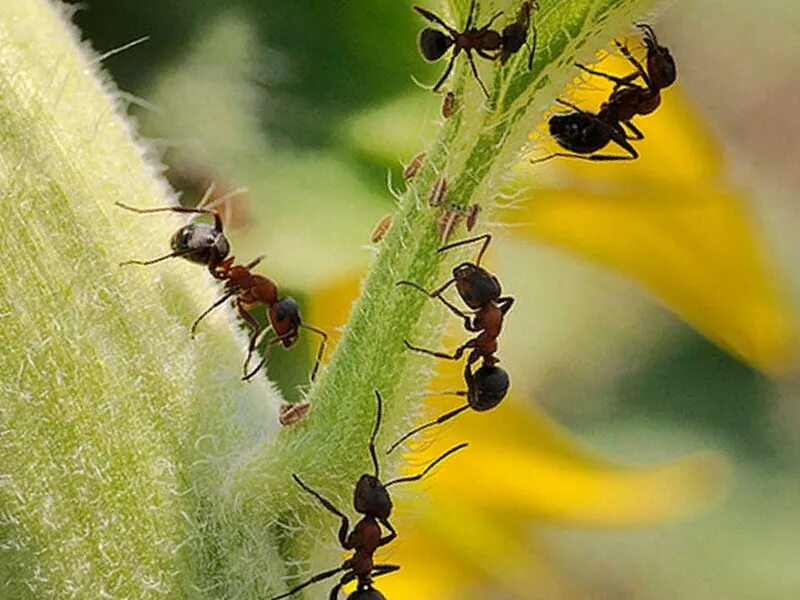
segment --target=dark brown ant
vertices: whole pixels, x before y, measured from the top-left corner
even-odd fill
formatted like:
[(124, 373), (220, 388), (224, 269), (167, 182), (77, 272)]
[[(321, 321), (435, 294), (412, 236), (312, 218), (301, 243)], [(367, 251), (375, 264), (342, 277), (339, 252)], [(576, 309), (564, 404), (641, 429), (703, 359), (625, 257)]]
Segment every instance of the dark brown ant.
[[(230, 245), (224, 233), (222, 218), (217, 210), (203, 207), (212, 194), (214, 187), (212, 183), (208, 188), (197, 208), (177, 206), (150, 208), (145, 209), (130, 206), (120, 202), (114, 203), (119, 207), (140, 214), (171, 212), (196, 215), (208, 215), (214, 218), (214, 224), (190, 222), (176, 231), (171, 238), (170, 243), (172, 250), (169, 254), (145, 261), (135, 260), (123, 261), (120, 265), (137, 265), (148, 266), (171, 258), (180, 257), (195, 263), (206, 265), (210, 273), (216, 277), (215, 271), (230, 252)], [(222, 203), (233, 195), (239, 194), (243, 190), (234, 190), (217, 199), (214, 204)]]
[[(526, 0), (521, 5), (516, 21), (506, 26), (503, 30), (502, 35), (503, 41), (501, 50), (498, 56), (501, 64), (505, 65), (509, 58), (514, 54), (519, 51), (526, 42), (528, 31), (531, 27), (531, 15), (533, 10), (538, 10), (540, 5), (534, 0)], [(533, 27), (533, 36), (528, 61), (528, 70), (532, 68), (533, 59), (537, 42), (537, 28)]]
[[(502, 32), (491, 29), (491, 25), (502, 15), (502, 11), (497, 12), (481, 27), (474, 27), (474, 19), (477, 0), (472, 0), (470, 6), (464, 31), (459, 32), (434, 13), (418, 6), (412, 7), (415, 11), (430, 22), (444, 29), (446, 33), (434, 28), (426, 28), (420, 33), (419, 44), (422, 55), (428, 61), (437, 61), (453, 46), (453, 51), (447, 67), (441, 77), (432, 88), (434, 92), (438, 91), (453, 69), (457, 56), (463, 51), (466, 55), (474, 77), (488, 100), (490, 96), (480, 76), (474, 61), (473, 52), (484, 59), (491, 60), (500, 59), (503, 65), (510, 55), (518, 51), (526, 41), (531, 9), (536, 4), (528, 0), (524, 1), (518, 20), (504, 28)], [(528, 64), (532, 64), (533, 49)]]
[[(440, 300), (451, 312), (462, 318), (466, 329), (479, 334), (460, 346), (451, 354), (434, 351), (414, 346), (405, 340), (406, 347), (411, 350), (449, 360), (459, 360), (467, 349), (471, 349), (466, 364), (471, 365), (481, 357), (485, 365), (494, 366), (499, 360), (495, 355), (497, 348), (497, 339), (501, 333), (504, 317), (514, 303), (513, 297), (501, 295), (502, 291), (499, 279), (480, 266), (481, 260), (491, 240), (491, 233), (460, 241), (438, 248), (440, 253), (451, 249), (483, 240), (476, 262), (463, 262), (453, 269), (453, 277), (438, 288), (429, 292), (416, 283), (408, 281), (400, 281), (396, 285), (408, 285), (433, 298)], [(472, 315), (465, 313), (444, 298), (443, 292), (455, 283), (459, 296), (472, 311)]]
[(391, 452), (406, 440), (421, 431), (446, 422), (470, 408), (477, 412), (484, 412), (495, 408), (506, 396), (510, 383), (509, 375), (505, 370), (497, 366), (483, 363), (474, 373), (468, 363), (464, 368), (464, 377), (467, 389), (441, 393), (435, 395), (453, 395), (467, 398), (467, 404), (459, 407), (440, 416), (434, 420), (413, 429), (396, 441), (388, 450), (387, 454)]
[[(292, 297), (280, 297), (277, 285), (266, 277), (252, 273), (252, 269), (265, 258), (261, 255), (246, 265), (233, 265), (233, 257), (226, 259), (217, 266), (212, 274), (218, 279), (225, 282), (223, 295), (197, 318), (191, 328), (193, 338), (197, 327), (203, 318), (234, 296), (238, 313), (252, 331), (246, 359), (243, 366), (245, 381), (251, 378), (266, 364), (267, 348), (280, 342), (287, 349), (294, 345), (298, 339), (300, 327), (314, 332), (322, 337), (310, 378), (313, 381), (319, 368), (328, 338), (327, 333), (320, 329), (302, 322), (300, 316), (298, 303)], [(264, 356), (252, 372), (246, 373), (249, 362), (262, 332), (267, 331), (247, 312), (260, 304), (265, 305), (271, 328), (275, 335), (264, 344)]]
[[(332, 503), (307, 485), (295, 473), (291, 476), (301, 488), (313, 496), (329, 511), (342, 520), (337, 537), (343, 549), (354, 552), (353, 556), (343, 562), (341, 566), (318, 574), (288, 591), (271, 599), (278, 600), (288, 597), (312, 584), (329, 578), (344, 571), (344, 575), (332, 589), (329, 598), (336, 600), (341, 587), (357, 580), (357, 589), (348, 596), (348, 600), (385, 600), (384, 596), (372, 586), (374, 578), (396, 571), (401, 567), (390, 564), (375, 564), (373, 557), (376, 550), (394, 540), (398, 534), (389, 521), (393, 504), (388, 492), (390, 486), (400, 483), (420, 480), (444, 459), (468, 445), (463, 443), (453, 447), (434, 460), (420, 473), (414, 476), (396, 478), (384, 484), (380, 480), (379, 466), (375, 445), (382, 414), (382, 400), (379, 392), (375, 390), (377, 405), (376, 421), (369, 442), (369, 451), (374, 468), (374, 475), (364, 473), (359, 479), (354, 490), (354, 510), (362, 516), (351, 532), (348, 517)], [(382, 536), (381, 524), (389, 531), (388, 535)]]
[[(655, 34), (649, 25), (640, 23), (636, 26), (643, 30), (645, 44), (648, 48), (647, 69), (633, 56), (625, 45), (615, 40), (616, 45), (620, 51), (635, 68), (636, 72), (624, 77), (618, 77), (588, 68), (578, 63), (579, 68), (590, 74), (599, 76), (614, 82), (615, 86), (607, 102), (601, 106), (601, 113), (605, 110), (608, 118), (622, 122), (630, 121), (634, 116), (650, 114), (657, 109), (661, 101), (660, 91), (673, 84), (676, 78), (675, 62), (667, 48), (658, 44)], [(647, 87), (640, 86), (632, 82), (640, 76)]]
[[(660, 90), (672, 84), (676, 77), (675, 63), (667, 48), (659, 45), (651, 26), (644, 24), (636, 24), (644, 33), (645, 44), (648, 48), (647, 71), (630, 53), (626, 46), (617, 41), (615, 43), (622, 53), (637, 69), (633, 74), (621, 78), (590, 69), (580, 64), (576, 65), (587, 73), (600, 76), (615, 82), (615, 87), (607, 101), (603, 103), (596, 114), (559, 99), (558, 102), (574, 110), (568, 113), (553, 115), (549, 121), (549, 132), (558, 144), (573, 153), (557, 152), (530, 162), (537, 163), (557, 157), (568, 157), (596, 161), (608, 161), (631, 160), (638, 158), (638, 154), (629, 142), (644, 139), (644, 134), (630, 121), (634, 116), (650, 114), (661, 104)], [(608, 145), (612, 141), (629, 153), (625, 155), (592, 154)], [(647, 87), (640, 86), (632, 82), (638, 77), (642, 78)]]

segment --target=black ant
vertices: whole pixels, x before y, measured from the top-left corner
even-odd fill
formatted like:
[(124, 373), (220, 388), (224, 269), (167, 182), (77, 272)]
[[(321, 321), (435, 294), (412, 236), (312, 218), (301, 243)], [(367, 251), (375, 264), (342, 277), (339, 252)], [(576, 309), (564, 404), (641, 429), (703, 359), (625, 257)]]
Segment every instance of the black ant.
[[(438, 249), (439, 253), (461, 246), (480, 241), (484, 241), (475, 262), (464, 262), (452, 269), (453, 277), (438, 288), (430, 292), (413, 282), (400, 280), (396, 285), (408, 285), (422, 292), (431, 298), (437, 298), (452, 312), (464, 320), (464, 327), (469, 331), (479, 334), (460, 346), (451, 354), (433, 351), (413, 346), (406, 339), (405, 344), (411, 350), (450, 360), (459, 360), (467, 349), (471, 349), (468, 359), (469, 366), (482, 357), (485, 364), (491, 366), (500, 361), (494, 355), (497, 349), (497, 339), (500, 335), (504, 318), (514, 302), (513, 297), (507, 296), (503, 297), (500, 283), (497, 277), (482, 268), (480, 262), (491, 240), (491, 234), (486, 234), (449, 244)], [(473, 311), (471, 315), (464, 312), (452, 304), (441, 294), (454, 283), (463, 302)]]
[[(169, 254), (145, 261), (135, 260), (130, 260), (120, 263), (120, 265), (137, 265), (148, 266), (171, 258), (180, 257), (192, 262), (206, 265), (212, 276), (217, 277), (216, 270), (220, 264), (229, 254), (230, 248), (229, 242), (225, 236), (222, 219), (218, 211), (210, 208), (203, 208), (213, 192), (214, 187), (212, 183), (208, 188), (197, 208), (178, 206), (162, 207), (145, 209), (133, 207), (117, 201), (116, 205), (124, 209), (141, 214), (164, 212), (173, 212), (197, 215), (209, 215), (213, 217), (214, 224), (190, 222), (176, 231), (171, 238), (170, 243), (172, 250)], [(232, 196), (240, 193), (244, 190), (238, 189), (230, 192), (219, 198), (213, 204), (220, 204)]]
[[(535, 1), (525, 0), (517, 20), (504, 28), (502, 32), (491, 29), (491, 25), (502, 15), (502, 10), (496, 13), (480, 29), (473, 24), (477, 0), (472, 0), (470, 6), (464, 31), (459, 32), (434, 13), (418, 6), (412, 7), (416, 12), (429, 21), (444, 29), (448, 33), (432, 28), (426, 28), (420, 33), (419, 44), (422, 55), (427, 60), (433, 62), (441, 58), (450, 47), (454, 47), (448, 66), (433, 88), (434, 92), (438, 91), (451, 72), (458, 54), (463, 50), (466, 55), (474, 77), (488, 100), (489, 93), (480, 77), (474, 61), (473, 51), (479, 56), (488, 60), (500, 59), (504, 65), (509, 56), (519, 50), (525, 43), (530, 22), (531, 7), (536, 7)], [(534, 29), (534, 44), (529, 61), (530, 67), (535, 47), (535, 27)]]
[[(214, 276), (225, 283), (223, 295), (196, 319), (191, 328), (192, 337), (202, 319), (234, 295), (237, 308), (239, 314), (252, 331), (248, 348), (248, 354), (243, 366), (245, 373), (243, 380), (251, 379), (266, 363), (266, 352), (270, 346), (280, 343), (287, 349), (294, 345), (298, 339), (300, 327), (314, 332), (322, 337), (310, 378), (313, 381), (319, 368), (328, 338), (327, 333), (320, 329), (302, 322), (300, 316), (298, 303), (292, 297), (280, 297), (277, 285), (269, 278), (252, 273), (252, 269), (265, 257), (260, 256), (246, 265), (234, 265), (232, 257), (224, 260), (215, 269)], [(264, 357), (250, 373), (245, 372), (260, 336), (265, 329), (247, 311), (260, 304), (265, 305), (272, 330), (275, 335), (264, 344)]]
[[(463, 443), (453, 447), (434, 460), (420, 473), (414, 476), (396, 478), (384, 484), (380, 480), (379, 466), (375, 444), (381, 421), (382, 411), (382, 401), (380, 393), (375, 389), (377, 404), (376, 421), (369, 442), (369, 451), (374, 468), (374, 475), (364, 473), (359, 479), (354, 490), (354, 510), (362, 516), (351, 532), (347, 516), (320, 494), (305, 484), (296, 474), (291, 475), (295, 482), (304, 490), (315, 497), (326, 509), (342, 520), (337, 537), (343, 549), (354, 552), (353, 556), (343, 562), (341, 566), (319, 573), (289, 591), (271, 598), (277, 600), (288, 597), (312, 584), (329, 578), (344, 571), (344, 575), (332, 589), (329, 598), (335, 600), (341, 588), (353, 581), (357, 581), (357, 589), (348, 596), (348, 600), (385, 600), (384, 596), (373, 587), (373, 579), (398, 570), (400, 566), (389, 564), (375, 564), (373, 557), (377, 549), (393, 541), (398, 534), (389, 521), (393, 505), (387, 488), (400, 483), (420, 480), (444, 459), (468, 445)], [(386, 536), (382, 535), (381, 524), (390, 532)]]
[(436, 425), (442, 424), (470, 408), (477, 412), (484, 412), (495, 408), (506, 396), (510, 383), (509, 374), (499, 366), (483, 363), (474, 373), (468, 363), (464, 368), (464, 377), (467, 390), (440, 393), (435, 395), (445, 395), (466, 396), (468, 403), (440, 416), (436, 419), (413, 429), (404, 435), (391, 446), (386, 453), (390, 453), (407, 439), (419, 432)]
[[(568, 157), (596, 161), (608, 161), (631, 160), (638, 158), (638, 154), (629, 141), (644, 140), (644, 134), (630, 122), (633, 116), (651, 114), (660, 104), (660, 90), (672, 84), (676, 77), (675, 64), (667, 48), (659, 45), (651, 26), (644, 24), (637, 24), (645, 33), (645, 43), (648, 47), (647, 70), (632, 56), (626, 46), (617, 41), (615, 43), (622, 53), (636, 68), (636, 73), (620, 78), (590, 69), (582, 65), (576, 65), (588, 73), (604, 77), (614, 82), (615, 87), (607, 101), (603, 103), (597, 113), (592, 113), (560, 99), (556, 101), (574, 110), (568, 113), (552, 115), (549, 121), (549, 132), (558, 144), (573, 153), (557, 152), (530, 162), (537, 163), (557, 157)], [(623, 155), (592, 154), (610, 144), (614, 142), (629, 154)], [(648, 87), (642, 87), (632, 82), (640, 76)]]

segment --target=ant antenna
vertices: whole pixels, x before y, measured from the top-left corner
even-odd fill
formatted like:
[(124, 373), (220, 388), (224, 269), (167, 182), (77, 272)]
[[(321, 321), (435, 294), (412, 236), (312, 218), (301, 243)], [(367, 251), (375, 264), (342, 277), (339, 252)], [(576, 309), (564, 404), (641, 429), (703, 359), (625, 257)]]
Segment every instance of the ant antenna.
[(416, 481), (421, 479), (431, 471), (435, 466), (454, 453), (468, 446), (468, 443), (465, 442), (453, 447), (441, 455), (427, 466), (422, 472), (414, 476), (403, 477), (395, 479), (385, 484), (384, 487), (387, 488), (392, 485), (399, 483)]
[[(469, 403), (442, 415), (434, 420), (419, 426), (409, 431), (394, 443), (386, 452), (388, 455), (407, 439), (419, 432), (431, 427), (441, 424), (456, 416), (470, 407)], [(466, 392), (452, 392), (452, 394), (461, 396), (466, 395)]]
[(210, 199), (216, 187), (216, 183), (212, 181), (207, 187), (204, 193), (196, 207), (199, 209), (206, 208), (206, 204)]
[(119, 266), (134, 265), (148, 266), (172, 258), (185, 256), (197, 251), (196, 249), (187, 249), (189, 250), (176, 251), (163, 256), (145, 261), (135, 260), (129, 260), (119, 263)]
[(486, 250), (492, 238), (490, 232), (476, 237), (458, 241), (444, 246), (438, 249), (439, 253), (464, 245), (470, 244), (478, 241), (483, 240), (482, 246), (478, 254), (475, 264), (479, 265)]
[(376, 388), (374, 391), (377, 402), (377, 410), (375, 426), (371, 435), (369, 445), (369, 451), (374, 465), (375, 473), (375, 478), (379, 480), (379, 465), (375, 448), (375, 442), (382, 418), (382, 398), (379, 391)]

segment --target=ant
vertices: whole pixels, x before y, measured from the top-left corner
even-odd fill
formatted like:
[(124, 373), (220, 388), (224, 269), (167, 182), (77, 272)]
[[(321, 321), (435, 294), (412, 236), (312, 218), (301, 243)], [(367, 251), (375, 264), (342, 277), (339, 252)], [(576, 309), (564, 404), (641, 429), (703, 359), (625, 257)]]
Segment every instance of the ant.
[[(648, 48), (647, 71), (631, 54), (625, 45), (615, 41), (622, 54), (635, 66), (637, 72), (621, 78), (590, 69), (580, 64), (576, 66), (588, 73), (601, 76), (614, 82), (615, 86), (608, 100), (602, 104), (598, 113), (592, 113), (560, 99), (556, 101), (574, 110), (567, 113), (553, 115), (548, 122), (550, 134), (559, 145), (573, 153), (557, 152), (532, 161), (538, 163), (557, 157), (568, 157), (596, 161), (608, 161), (631, 160), (638, 158), (638, 154), (629, 141), (643, 140), (645, 135), (630, 121), (634, 116), (651, 114), (661, 104), (660, 90), (672, 84), (676, 78), (676, 69), (674, 61), (667, 48), (659, 45), (652, 29), (649, 25), (641, 23), (636, 26), (643, 30), (645, 43)], [(592, 154), (606, 146), (612, 141), (627, 152), (627, 156), (600, 154)], [(647, 87), (642, 87), (632, 82), (638, 77), (642, 78)]]
[[(494, 366), (499, 360), (494, 355), (497, 349), (497, 339), (500, 334), (504, 318), (514, 303), (513, 296), (501, 296), (502, 291), (498, 278), (480, 266), (481, 260), (491, 240), (491, 234), (487, 234), (452, 243), (438, 249), (439, 253), (461, 246), (481, 241), (483, 242), (475, 263), (464, 262), (452, 269), (453, 277), (438, 288), (429, 292), (416, 283), (408, 281), (400, 281), (396, 285), (408, 285), (432, 298), (437, 298), (452, 312), (464, 320), (464, 327), (469, 331), (479, 334), (460, 346), (451, 354), (433, 351), (413, 346), (406, 339), (405, 346), (411, 350), (450, 360), (459, 360), (467, 349), (471, 349), (468, 359), (468, 366), (482, 358), (485, 365)], [(463, 302), (473, 311), (471, 315), (462, 311), (442, 296), (443, 292), (454, 283)]]
[[(615, 40), (616, 45), (620, 51), (636, 69), (634, 73), (621, 78), (588, 68), (580, 64), (575, 64), (582, 70), (590, 74), (600, 76), (614, 82), (615, 86), (608, 100), (603, 106), (612, 115), (614, 119), (623, 122), (628, 121), (637, 115), (648, 115), (657, 109), (661, 101), (660, 91), (673, 84), (677, 77), (675, 62), (667, 48), (659, 45), (653, 29), (647, 24), (639, 23), (635, 25), (644, 32), (644, 42), (648, 49), (646, 70), (636, 58), (632, 56), (626, 45)], [(640, 76), (647, 87), (640, 86), (632, 82)]]
[[(233, 257), (225, 259), (216, 268), (213, 274), (218, 279), (225, 282), (223, 295), (197, 318), (192, 325), (191, 330), (193, 338), (199, 324), (207, 315), (234, 296), (237, 308), (239, 314), (252, 331), (248, 348), (248, 353), (243, 366), (244, 373), (243, 380), (250, 380), (266, 363), (266, 351), (270, 346), (280, 343), (287, 349), (294, 345), (298, 339), (300, 327), (314, 332), (322, 337), (310, 378), (313, 381), (319, 368), (328, 338), (327, 333), (320, 329), (302, 322), (300, 316), (298, 303), (292, 297), (280, 297), (277, 285), (266, 277), (252, 273), (252, 269), (264, 259), (263, 254), (246, 265), (233, 265)], [(247, 374), (247, 368), (260, 336), (267, 328), (262, 327), (248, 311), (260, 304), (265, 304), (272, 331), (276, 334), (264, 344), (264, 357), (252, 371)]]
[[(488, 60), (500, 59), (501, 63), (505, 64), (511, 54), (516, 53), (525, 43), (530, 22), (531, 7), (538, 7), (534, 1), (525, 0), (517, 20), (504, 28), (502, 32), (491, 29), (491, 25), (502, 15), (502, 10), (496, 13), (480, 28), (474, 26), (474, 19), (477, 0), (472, 0), (470, 6), (464, 31), (459, 32), (434, 13), (418, 6), (412, 6), (415, 11), (430, 22), (444, 29), (447, 33), (430, 27), (423, 29), (419, 37), (420, 51), (425, 59), (432, 62), (441, 58), (450, 47), (454, 47), (448, 66), (433, 88), (434, 92), (438, 91), (452, 71), (457, 56), (463, 51), (466, 55), (474, 77), (480, 86), (485, 96), (489, 99), (489, 93), (480, 77), (474, 61), (473, 51), (479, 56)], [(534, 27), (534, 43), (529, 60), (529, 67), (531, 66), (536, 37)]]
[[(177, 206), (150, 208), (146, 209), (133, 207), (120, 202), (114, 204), (124, 209), (141, 214), (164, 212), (173, 212), (197, 215), (211, 215), (215, 224), (198, 223), (191, 221), (176, 231), (171, 238), (170, 243), (172, 250), (169, 254), (145, 261), (135, 260), (123, 261), (120, 265), (137, 265), (148, 266), (171, 258), (180, 257), (195, 263), (206, 265), (211, 275), (218, 279), (217, 269), (230, 252), (230, 245), (224, 234), (222, 218), (217, 210), (204, 207), (215, 189), (212, 183), (207, 189), (197, 208)], [(218, 198), (212, 205), (218, 205), (233, 196), (242, 193), (244, 189), (236, 189)]]
[[(344, 549), (354, 552), (353, 556), (343, 562), (341, 566), (319, 573), (289, 591), (274, 597), (270, 600), (279, 600), (290, 596), (312, 584), (329, 578), (344, 570), (344, 575), (332, 589), (329, 598), (335, 600), (341, 588), (354, 580), (358, 582), (356, 591), (348, 595), (348, 600), (385, 600), (384, 596), (373, 587), (373, 578), (399, 570), (399, 565), (373, 563), (373, 556), (376, 550), (397, 538), (397, 532), (389, 522), (393, 504), (387, 488), (398, 483), (419, 481), (444, 459), (469, 445), (464, 443), (454, 446), (429, 464), (421, 473), (413, 476), (396, 478), (384, 484), (380, 480), (379, 466), (375, 445), (382, 417), (382, 399), (379, 391), (375, 390), (377, 405), (376, 421), (369, 442), (369, 451), (374, 468), (374, 475), (364, 473), (359, 479), (354, 490), (354, 510), (363, 516), (350, 532), (348, 517), (320, 494), (305, 484), (296, 473), (292, 475), (295, 482), (304, 490), (315, 497), (326, 509), (341, 519), (338, 535), (339, 542)], [(381, 524), (389, 531), (388, 535), (382, 536)]]
[(472, 371), (469, 364), (465, 365), (464, 376), (467, 390), (463, 390), (440, 393), (435, 395), (453, 395), (467, 398), (467, 404), (461, 406), (440, 416), (434, 420), (413, 429), (404, 435), (393, 444), (386, 453), (390, 453), (406, 440), (417, 433), (433, 426), (442, 424), (470, 408), (477, 412), (484, 412), (495, 408), (506, 396), (510, 383), (509, 375), (503, 368), (484, 363), (476, 371)]

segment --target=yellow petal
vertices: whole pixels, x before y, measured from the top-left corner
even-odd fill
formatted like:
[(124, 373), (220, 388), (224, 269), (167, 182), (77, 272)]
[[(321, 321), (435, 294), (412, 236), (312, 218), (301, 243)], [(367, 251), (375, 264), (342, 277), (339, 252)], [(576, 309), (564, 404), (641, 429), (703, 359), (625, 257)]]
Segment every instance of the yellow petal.
[(610, 266), (643, 284), (698, 330), (720, 345), (766, 371), (779, 372), (794, 365), (797, 357), (793, 325), (788, 304), (781, 296), (740, 197), (715, 185), (662, 183), (645, 189), (620, 191), (613, 195), (582, 190), (541, 190), (528, 202), (524, 210), (511, 213), (507, 217), (521, 222), (514, 232), (566, 247), (602, 264)]

